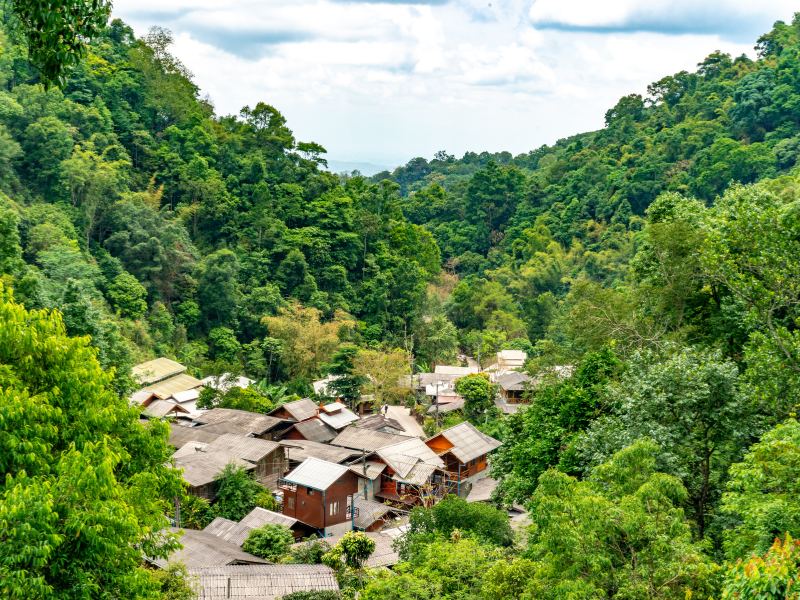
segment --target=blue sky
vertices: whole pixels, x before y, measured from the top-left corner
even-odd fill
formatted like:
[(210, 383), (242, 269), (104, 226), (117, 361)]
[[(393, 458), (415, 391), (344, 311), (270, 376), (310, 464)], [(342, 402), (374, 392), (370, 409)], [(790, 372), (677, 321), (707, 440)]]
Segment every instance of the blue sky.
[(325, 145), (331, 159), (393, 165), (443, 150), (459, 155), (468, 150), (524, 152), (567, 135), (601, 127), (605, 111), (623, 94), (645, 92), (647, 84), (668, 74), (693, 67), (713, 50), (753, 54), (753, 44), (777, 19), (790, 20), (797, 4), (786, 0), (650, 0), (646, 2), (625, 0), (230, 0), (116, 0), (114, 12), (143, 35), (152, 24), (171, 28), (175, 37), (174, 53), (187, 65), (220, 114), (238, 113), (241, 107), (265, 100), (283, 112), (298, 139)]

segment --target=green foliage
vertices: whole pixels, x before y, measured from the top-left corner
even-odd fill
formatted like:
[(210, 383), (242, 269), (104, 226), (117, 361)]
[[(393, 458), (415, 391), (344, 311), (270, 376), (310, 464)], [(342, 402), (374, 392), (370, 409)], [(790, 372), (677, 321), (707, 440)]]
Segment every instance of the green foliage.
[(727, 571), (724, 583), (722, 598), (726, 600), (781, 600), (795, 598), (800, 594), (800, 543), (787, 534), (784, 540), (777, 539), (764, 556), (752, 556), (748, 561), (740, 560)]
[(368, 537), (365, 533), (356, 531), (349, 531), (322, 557), (322, 562), (337, 570), (342, 568), (342, 564), (352, 569), (361, 569), (364, 563), (375, 550), (376, 545), (374, 540)]
[(173, 538), (152, 535), (168, 525), (163, 511), (181, 488), (179, 474), (164, 466), (169, 460), (166, 425), (154, 422), (142, 427), (135, 410), (110, 388), (111, 377), (102, 371), (86, 339), (67, 337), (61, 317), (46, 311), (28, 311), (12, 300), (8, 292), (0, 290), (0, 419), (4, 423), (0, 467), (4, 482), (0, 486), (0, 522), (11, 525), (0, 530), (0, 593), (7, 598), (79, 598), (109, 594), (122, 597), (157, 597), (155, 582), (141, 564), (141, 555), (165, 557), (176, 546)]
[(15, 0), (12, 5), (14, 13), (23, 25), (31, 59), (41, 72), (44, 82), (62, 85), (65, 81), (65, 72), (68, 68), (76, 66), (84, 55), (86, 42), (96, 36), (106, 24), (111, 12), (111, 3), (101, 0), (70, 0), (44, 5), (33, 0)]
[(128, 318), (137, 319), (142, 317), (147, 309), (146, 297), (147, 293), (144, 287), (131, 275), (127, 273), (122, 273), (116, 276), (109, 286), (107, 293), (112, 307), (119, 311), (121, 315)]
[(693, 542), (690, 527), (679, 507), (688, 494), (677, 478), (657, 471), (658, 446), (644, 439), (633, 444), (594, 469), (587, 481), (580, 481), (552, 469), (543, 474), (529, 507), (533, 522), (527, 556), (538, 564), (526, 587), (531, 598), (588, 597), (670, 598), (684, 599), (689, 591), (700, 598), (714, 592), (716, 566), (705, 556), (703, 546)]
[(430, 508), (416, 507), (410, 513), (409, 530), (400, 547), (401, 555), (407, 557), (414, 553), (419, 544), (438, 536), (450, 537), (455, 532), (473, 535), (484, 543), (500, 546), (509, 546), (514, 541), (506, 512), (482, 503), (469, 503), (463, 499), (452, 495), (445, 498)]
[(323, 558), (331, 549), (330, 543), (316, 538), (309, 538), (302, 543), (292, 546), (285, 561), (292, 564), (323, 564)]
[(214, 515), (236, 521), (240, 520), (256, 507), (263, 489), (250, 475), (244, 468), (229, 464), (215, 478), (217, 493), (213, 509)]
[(479, 421), (489, 412), (494, 408), (495, 387), (484, 373), (464, 376), (456, 382), (455, 391), (464, 398), (464, 412), (466, 417), (472, 421)]
[(731, 466), (727, 490), (723, 496), (721, 506), (723, 511), (735, 519), (734, 526), (725, 531), (725, 548), (729, 559), (743, 559), (753, 553), (760, 555), (767, 552), (775, 538), (782, 538), (787, 534), (794, 536), (800, 535), (800, 423), (791, 419), (764, 434), (760, 441), (752, 446), (742, 461)]
[(338, 592), (327, 590), (323, 590), (321, 591), (302, 591), (296, 592), (283, 596), (280, 600), (340, 600), (341, 596)]
[(153, 575), (155, 580), (159, 586), (160, 596), (161, 600), (195, 600), (197, 595), (195, 591), (196, 583), (183, 564), (179, 563), (169, 563), (166, 568), (155, 571)]
[(268, 523), (250, 532), (242, 547), (247, 552), (256, 556), (275, 562), (287, 554), (294, 540), (293, 534), (287, 527), (280, 525)]

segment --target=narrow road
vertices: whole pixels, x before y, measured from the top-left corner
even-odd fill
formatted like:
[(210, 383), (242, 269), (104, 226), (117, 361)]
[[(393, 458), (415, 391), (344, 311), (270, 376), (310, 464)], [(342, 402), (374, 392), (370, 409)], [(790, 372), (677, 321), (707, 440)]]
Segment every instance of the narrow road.
[(410, 409), (403, 406), (398, 406), (390, 405), (388, 408), (388, 412), (387, 417), (397, 420), (405, 431), (410, 435), (420, 437), (424, 437), (424, 433), (421, 426), (410, 414)]

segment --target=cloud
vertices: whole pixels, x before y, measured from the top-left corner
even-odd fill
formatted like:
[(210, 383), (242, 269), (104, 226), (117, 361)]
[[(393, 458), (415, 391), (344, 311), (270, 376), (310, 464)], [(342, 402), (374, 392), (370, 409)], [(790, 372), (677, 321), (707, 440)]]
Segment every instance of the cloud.
[(529, 11), (530, 22), (537, 28), (602, 33), (653, 32), (672, 34), (721, 34), (736, 39), (753, 38), (770, 27), (777, 14), (789, 17), (797, 6), (790, 0), (764, 0), (757, 2), (746, 0), (650, 0), (646, 2), (634, 0), (535, 0)]

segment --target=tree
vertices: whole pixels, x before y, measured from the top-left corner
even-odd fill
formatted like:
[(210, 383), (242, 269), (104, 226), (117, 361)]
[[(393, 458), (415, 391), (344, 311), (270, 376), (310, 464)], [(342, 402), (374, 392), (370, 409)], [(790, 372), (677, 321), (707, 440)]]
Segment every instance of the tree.
[(277, 561), (287, 554), (294, 540), (293, 534), (290, 529), (282, 525), (267, 523), (261, 527), (251, 530), (242, 547), (244, 551), (259, 557), (267, 559), (273, 562)]
[(262, 321), (267, 327), (272, 337), (283, 342), (281, 356), (284, 369), (290, 378), (309, 378), (317, 374), (321, 366), (330, 359), (344, 334), (353, 327), (354, 323), (345, 313), (337, 313), (332, 321), (321, 322), (321, 312), (317, 309), (303, 306), (297, 303), (293, 303), (279, 309), (277, 315), (264, 317)]
[(341, 561), (343, 561), (345, 566), (354, 569), (361, 569), (364, 563), (375, 550), (376, 545), (374, 541), (363, 532), (355, 531), (349, 531), (331, 549), (322, 559), (327, 565), (337, 568), (341, 566)]
[(85, 54), (86, 43), (99, 34), (106, 24), (111, 12), (111, 2), (104, 0), (62, 0), (55, 4), (44, 5), (33, 0), (15, 0), (12, 6), (14, 13), (21, 23), (23, 32), (27, 40), (30, 58), (38, 68), (46, 85), (53, 84), (64, 85), (67, 70), (77, 65)]
[(363, 349), (358, 352), (353, 360), (353, 372), (364, 381), (363, 389), (369, 394), (373, 394), (378, 404), (400, 402), (409, 392), (409, 387), (403, 383), (403, 378), (410, 376), (410, 362), (408, 354), (399, 348), (387, 351)]
[(160, 596), (161, 600), (195, 600), (197, 596), (194, 579), (188, 572), (186, 566), (181, 563), (169, 563), (165, 569), (160, 569), (154, 572), (154, 577), (160, 588)]
[(152, 421), (146, 428), (139, 423), (137, 410), (110, 389), (111, 375), (102, 371), (86, 338), (68, 338), (59, 314), (22, 308), (0, 285), (0, 419), (4, 423), (0, 456), (0, 523), (16, 525), (0, 527), (0, 595), (9, 598), (85, 598), (111, 594), (118, 597), (158, 598), (157, 585), (142, 564), (142, 556), (165, 557), (177, 547), (174, 538), (157, 533), (169, 525), (163, 513), (181, 487), (179, 474), (166, 466), (171, 453), (166, 443), (167, 425)]
[(618, 383), (610, 387), (611, 414), (593, 421), (582, 444), (582, 451), (592, 465), (607, 460), (613, 452), (641, 437), (656, 439), (661, 444), (660, 464), (664, 470), (680, 478), (688, 491), (691, 513), (702, 536), (710, 522), (711, 511), (722, 491), (722, 482), (731, 463), (739, 457), (740, 449), (756, 429), (751, 402), (738, 388), (738, 370), (735, 364), (723, 358), (719, 352), (690, 348), (681, 348), (671, 355), (661, 357), (651, 352), (638, 353), (631, 359), (628, 370)]
[(728, 569), (725, 577), (722, 596), (723, 600), (782, 600), (799, 597), (800, 591), (800, 543), (787, 534), (784, 540), (777, 539), (764, 555), (753, 556), (747, 560), (740, 560)]
[(240, 520), (257, 506), (259, 498), (264, 490), (250, 475), (245, 469), (234, 464), (229, 464), (215, 478), (217, 489), (216, 499), (213, 508), (215, 515), (235, 521)]
[(463, 397), (465, 402), (464, 407), (465, 416), (472, 421), (477, 421), (483, 418), (494, 406), (494, 400), (496, 393), (494, 386), (485, 374), (480, 373), (465, 376), (457, 380), (455, 389), (458, 394)]
[(207, 328), (211, 328), (215, 326), (232, 326), (236, 325), (238, 306), (241, 296), (239, 284), (237, 278), (239, 267), (238, 260), (235, 254), (229, 250), (219, 250), (206, 257), (201, 265), (198, 280), (198, 298)]
[(142, 317), (147, 309), (146, 297), (147, 293), (144, 287), (133, 276), (128, 273), (122, 273), (115, 277), (108, 287), (107, 295), (113, 307), (123, 316), (133, 319), (138, 319)]
[(595, 467), (587, 480), (581, 481), (554, 470), (543, 473), (529, 507), (533, 519), (527, 556), (536, 563), (536, 568), (526, 587), (530, 598), (599, 597), (684, 599), (691, 589), (692, 596), (706, 597), (713, 592), (715, 566), (703, 553), (703, 546), (693, 541), (690, 527), (680, 507), (687, 494), (679, 479), (656, 470), (659, 447), (653, 441), (641, 440), (613, 455), (609, 461)]
[(345, 400), (349, 406), (354, 407), (361, 395), (361, 388), (366, 380), (354, 373), (354, 361), (360, 349), (355, 345), (350, 343), (339, 346), (327, 367), (329, 374), (337, 377), (327, 386), (333, 390), (336, 396)]
[(729, 560), (743, 559), (753, 553), (761, 555), (768, 551), (773, 541), (786, 535), (800, 536), (800, 424), (796, 419), (791, 419), (764, 434), (760, 441), (752, 446), (742, 462), (732, 465), (726, 491), (722, 498), (721, 509), (735, 521), (724, 533), (725, 548)]
[(416, 347), (417, 358), (429, 365), (445, 364), (455, 359), (458, 351), (458, 343), (457, 330), (444, 314), (438, 313), (430, 317), (420, 319), (415, 329)]

